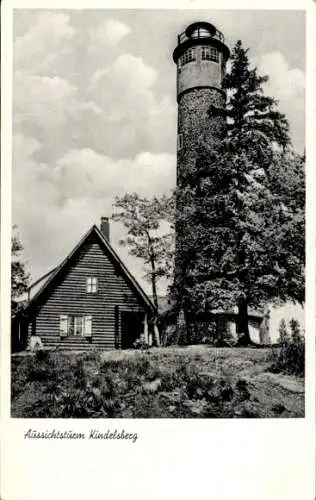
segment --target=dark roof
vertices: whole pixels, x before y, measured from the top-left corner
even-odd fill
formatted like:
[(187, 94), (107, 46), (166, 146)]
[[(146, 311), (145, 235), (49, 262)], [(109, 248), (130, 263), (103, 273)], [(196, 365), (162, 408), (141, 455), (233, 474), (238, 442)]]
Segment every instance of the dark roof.
[(186, 28), (185, 33), (189, 38), (191, 36), (195, 29), (200, 28), (208, 30), (210, 32), (211, 36), (214, 36), (216, 33), (216, 27), (212, 24), (208, 22), (203, 21), (199, 21), (191, 24)]
[(124, 264), (113, 248), (96, 225), (93, 225), (87, 232), (79, 242), (62, 262), (61, 264), (52, 271), (35, 282), (37, 283), (46, 277), (50, 274), (49, 278), (44, 282), (42, 287), (37, 292), (27, 305), (27, 309), (35, 302), (42, 293), (53, 281), (58, 274), (62, 271), (73, 256), (93, 233), (96, 235), (104, 249), (112, 258), (118, 266), (131, 287), (152, 311), (154, 311), (155, 307), (153, 303), (133, 276)]

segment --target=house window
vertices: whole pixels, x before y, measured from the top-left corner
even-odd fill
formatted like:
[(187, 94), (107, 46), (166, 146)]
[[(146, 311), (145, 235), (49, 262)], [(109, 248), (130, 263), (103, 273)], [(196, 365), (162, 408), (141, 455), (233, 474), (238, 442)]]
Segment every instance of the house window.
[(206, 60), (215, 62), (219, 62), (219, 55), (218, 51), (215, 47), (207, 46), (203, 46), (201, 49), (201, 56), (202, 60)]
[(180, 58), (180, 66), (182, 66), (190, 62), (192, 62), (196, 60), (196, 52), (195, 48), (189, 48)]
[(73, 332), (74, 336), (82, 336), (83, 332), (83, 317), (79, 316), (80, 317), (76, 316), (74, 318), (74, 325)]
[(87, 293), (97, 293), (97, 278), (95, 277), (88, 277), (86, 283), (86, 287)]
[(178, 150), (181, 150), (183, 147), (183, 134), (178, 134)]
[(91, 337), (92, 333), (92, 316), (80, 316), (60, 315), (60, 337), (76, 336)]

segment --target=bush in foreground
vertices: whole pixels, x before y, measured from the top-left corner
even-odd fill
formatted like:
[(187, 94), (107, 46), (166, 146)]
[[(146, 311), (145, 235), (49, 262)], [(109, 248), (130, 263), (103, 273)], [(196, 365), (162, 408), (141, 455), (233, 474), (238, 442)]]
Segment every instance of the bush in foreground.
[(219, 373), (203, 372), (196, 356), (191, 359), (157, 353), (149, 356), (147, 352), (135, 352), (134, 356), (124, 359), (111, 359), (101, 362), (97, 354), (93, 355), (85, 353), (74, 356), (57, 353), (37, 353), (33, 356), (24, 358), (13, 367), (12, 386), (12, 397), (13, 417), (52, 418), (188, 418), (196, 417), (205, 418), (230, 418), (240, 416), (260, 416), (253, 400), (246, 381)]
[(303, 409), (300, 395), (288, 395), (261, 379), (257, 384), (252, 374), (265, 369), (267, 353), (250, 350), (215, 349), (202, 348), (176, 348), (157, 349), (124, 353), (109, 353), (105, 356), (97, 352), (91, 353), (37, 353), (32, 356), (12, 358), (12, 417), (51, 418), (231, 418), (250, 417), (255, 418), (301, 416)]

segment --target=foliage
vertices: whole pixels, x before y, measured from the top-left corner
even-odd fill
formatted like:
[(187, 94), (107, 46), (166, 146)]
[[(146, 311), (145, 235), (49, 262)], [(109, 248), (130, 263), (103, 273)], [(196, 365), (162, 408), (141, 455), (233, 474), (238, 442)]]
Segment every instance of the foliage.
[[(130, 353), (85, 353), (39, 352), (34, 355), (12, 357), (12, 417), (35, 418), (210, 418), (299, 416), (305, 411), (301, 396), (286, 394), (270, 384), (264, 385), (262, 369), (266, 366), (266, 350), (232, 349), (216, 349), (206, 345), (186, 348), (177, 348), (155, 349)], [(260, 381), (256, 384), (256, 369), (260, 374)], [(247, 373), (247, 378), (242, 376), (240, 372)]]
[(145, 341), (144, 339), (138, 339), (134, 342), (133, 347), (136, 349), (148, 349), (149, 346), (148, 345)]
[(18, 301), (21, 297), (27, 290), (30, 283), (30, 275), (26, 269), (26, 265), (22, 258), (23, 250), (23, 246), (20, 240), (19, 236), (16, 232), (18, 226), (13, 226), (13, 232), (11, 240), (11, 316), (14, 317), (20, 309), (21, 305), (21, 301)]
[(163, 325), (162, 327), (161, 338), (161, 342), (162, 346), (168, 346), (177, 344), (177, 331), (176, 327), (175, 322), (170, 323), (172, 324)]
[[(285, 152), (275, 151), (273, 156), (273, 160), (267, 169), (267, 173), (269, 180), (269, 185), (272, 192), (277, 195), (285, 207), (293, 213), (299, 213), (303, 210), (305, 210), (305, 154), (299, 154), (289, 150)], [(292, 196), (294, 192), (296, 196)]]
[(286, 322), (282, 318), (279, 328), (279, 332), (278, 347), (273, 348), (272, 359), (273, 360), (271, 370), (275, 372), (282, 372), (295, 375), (304, 376), (305, 370), (305, 341), (304, 336), (301, 332), (301, 329), (298, 321), (294, 319), (291, 319), (290, 324), (290, 333), (287, 331)]
[(148, 199), (137, 194), (126, 194), (122, 197), (117, 197), (114, 206), (117, 210), (112, 216), (112, 220), (122, 222), (127, 231), (127, 237), (121, 240), (120, 244), (129, 248), (129, 253), (134, 256), (143, 260), (146, 273), (146, 279), (152, 284), (152, 293), (155, 305), (158, 311), (157, 283), (161, 277), (171, 277), (173, 270), (173, 253), (174, 235), (172, 227), (174, 208), (174, 198), (163, 195), (161, 198), (155, 197)]
[(228, 98), (225, 108), (211, 106), (210, 112), (214, 116), (225, 116), (227, 120), (227, 131), (226, 140), (230, 153), (239, 156), (244, 153), (249, 163), (253, 165), (259, 165), (264, 168), (269, 165), (276, 145), (284, 149), (290, 145), (289, 126), (286, 116), (278, 111), (277, 102), (273, 97), (266, 96), (263, 91), (263, 86), (270, 78), (266, 75), (259, 75), (256, 67), (251, 67), (248, 55), (249, 49), (244, 49), (239, 39), (234, 47), (231, 57), (231, 71), (224, 76), (222, 87), (228, 92)]
[(289, 300), (304, 302), (304, 203), (305, 197), (304, 174), (304, 158), (290, 151), (289, 127), (285, 116), (278, 111), (276, 100), (263, 94), (263, 85), (269, 77), (258, 75), (257, 68), (251, 68), (246, 51), (239, 40), (233, 50), (231, 72), (224, 78), (223, 87), (229, 93), (225, 108), (210, 106), (210, 116), (226, 117), (227, 121), (226, 135), (211, 143), (200, 143), (195, 166), (178, 190), (177, 225), (181, 230), (181, 247), (177, 248), (180, 273), (174, 292), (176, 297), (182, 296), (187, 309), (198, 311), (220, 308), (226, 310), (238, 305), (238, 330), (241, 336), (240, 342), (250, 343), (248, 320), (248, 307), (260, 307), (267, 302), (275, 300), (282, 302)]
[(282, 318), (280, 322), (279, 329), (279, 337), (278, 341), (280, 344), (281, 345), (285, 345), (290, 342), (290, 338), (287, 331), (287, 328), (285, 320)]

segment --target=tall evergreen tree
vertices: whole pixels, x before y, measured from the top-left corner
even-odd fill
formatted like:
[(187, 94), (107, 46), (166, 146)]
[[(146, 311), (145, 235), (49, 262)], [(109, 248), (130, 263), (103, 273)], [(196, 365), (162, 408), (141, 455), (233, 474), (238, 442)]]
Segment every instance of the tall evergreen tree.
[[(296, 185), (293, 181), (294, 171), (301, 169), (292, 155), (286, 151), (290, 145), (288, 122), (283, 114), (278, 111), (276, 100), (263, 94), (262, 87), (267, 80), (267, 76), (259, 76), (256, 68), (251, 69), (247, 53), (239, 40), (233, 50), (231, 72), (225, 77), (223, 85), (228, 92), (227, 105), (223, 108), (210, 107), (210, 114), (227, 117), (227, 135), (220, 141), (211, 145), (201, 144), (196, 163), (186, 188), (181, 190), (180, 196), (187, 197), (187, 209), (177, 216), (183, 226), (194, 228), (185, 239), (183, 251), (188, 264), (182, 286), (186, 291), (190, 308), (199, 308), (203, 294), (210, 308), (238, 306), (238, 328), (241, 342), (251, 343), (248, 325), (248, 306), (256, 307), (275, 299), (284, 301), (289, 299), (302, 302), (304, 298), (304, 243), (304, 210), (304, 179), (301, 174)], [(281, 179), (279, 169), (286, 169), (289, 163), (293, 174)], [(297, 191), (299, 200), (294, 208), (291, 200)], [(290, 234), (295, 230), (294, 239)], [(285, 187), (281, 182), (290, 184)]]
[(286, 323), (284, 319), (285, 318), (282, 318), (279, 325), (279, 330), (278, 328), (279, 335), (278, 342), (281, 344), (285, 344), (289, 342), (289, 338), (290, 338), (288, 333)]
[(228, 96), (225, 108), (210, 106), (210, 114), (227, 117), (226, 140), (230, 153), (240, 156), (246, 154), (249, 167), (253, 165), (267, 168), (272, 159), (274, 148), (278, 146), (284, 149), (290, 145), (289, 124), (284, 114), (280, 113), (277, 107), (277, 101), (272, 97), (266, 96), (263, 91), (263, 86), (270, 77), (259, 75), (256, 67), (251, 68), (248, 56), (249, 49), (244, 49), (240, 40), (238, 40), (232, 52), (231, 61), (231, 71), (225, 75), (222, 85)]

